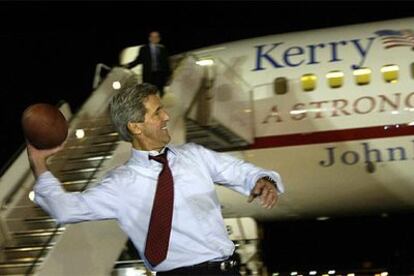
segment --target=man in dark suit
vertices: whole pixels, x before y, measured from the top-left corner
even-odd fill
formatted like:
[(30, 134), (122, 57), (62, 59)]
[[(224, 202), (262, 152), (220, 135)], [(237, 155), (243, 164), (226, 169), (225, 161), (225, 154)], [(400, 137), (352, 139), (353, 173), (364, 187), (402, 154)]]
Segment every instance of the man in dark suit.
[(143, 82), (150, 83), (156, 86), (160, 92), (160, 97), (163, 97), (164, 93), (163, 89), (167, 82), (169, 78), (171, 73), (168, 58), (168, 54), (166, 49), (163, 45), (159, 44), (161, 39), (159, 31), (153, 31), (149, 33), (149, 43), (145, 45), (140, 48), (139, 53), (136, 59), (128, 64), (123, 66), (127, 68), (131, 68), (139, 64), (143, 64)]

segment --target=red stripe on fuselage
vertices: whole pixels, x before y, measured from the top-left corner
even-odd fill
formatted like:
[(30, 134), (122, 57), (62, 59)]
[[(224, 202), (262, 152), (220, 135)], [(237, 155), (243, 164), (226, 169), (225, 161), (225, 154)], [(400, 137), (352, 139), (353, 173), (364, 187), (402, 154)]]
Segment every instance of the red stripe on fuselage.
[(315, 132), (313, 133), (294, 134), (260, 137), (256, 137), (254, 143), (248, 147), (250, 149), (266, 148), (275, 147), (292, 146), (313, 144), (335, 142), (369, 139), (393, 137), (401, 136), (414, 135), (414, 126), (410, 126), (406, 124), (402, 125), (381, 126), (361, 128), (337, 130)]

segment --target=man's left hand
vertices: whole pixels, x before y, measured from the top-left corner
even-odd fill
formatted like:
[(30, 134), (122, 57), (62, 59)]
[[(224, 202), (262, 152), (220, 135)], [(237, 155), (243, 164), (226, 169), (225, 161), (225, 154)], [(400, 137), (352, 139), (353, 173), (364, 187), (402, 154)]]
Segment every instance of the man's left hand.
[(260, 197), (260, 201), (262, 206), (265, 208), (270, 209), (274, 207), (278, 199), (277, 190), (274, 184), (269, 181), (265, 179), (261, 178), (256, 183), (256, 184), (251, 193), (248, 200), (249, 203), (253, 201), (256, 197)]

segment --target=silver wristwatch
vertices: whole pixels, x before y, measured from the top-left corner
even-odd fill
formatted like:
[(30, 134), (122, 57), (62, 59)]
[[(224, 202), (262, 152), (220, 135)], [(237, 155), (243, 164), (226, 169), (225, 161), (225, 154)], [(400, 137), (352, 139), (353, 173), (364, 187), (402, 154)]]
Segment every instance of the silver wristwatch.
[(275, 185), (275, 186), (277, 189), (277, 185), (276, 181), (274, 181), (271, 177), (267, 176), (260, 178), (263, 179)]

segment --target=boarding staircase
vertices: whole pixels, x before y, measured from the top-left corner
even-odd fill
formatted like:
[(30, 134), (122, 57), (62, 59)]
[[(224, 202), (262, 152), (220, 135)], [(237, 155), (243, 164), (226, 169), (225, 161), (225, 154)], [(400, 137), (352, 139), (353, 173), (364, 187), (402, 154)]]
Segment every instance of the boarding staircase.
[[(49, 169), (62, 183), (65, 190), (69, 192), (80, 192), (96, 184), (109, 167), (114, 154), (120, 143), (119, 137), (111, 122), (108, 111), (108, 105), (111, 93), (115, 92), (111, 88), (111, 82), (107, 81), (99, 87), (82, 107), (79, 113), (73, 116), (68, 112), (64, 113), (70, 124), (68, 138), (62, 150), (49, 160)], [(0, 255), (0, 275), (33, 275), (43, 263), (67, 228), (59, 224), (32, 201), (33, 197), (32, 187), (34, 180), (29, 168), (25, 151), (22, 151), (20, 159), (26, 158), (26, 162), (21, 161), (17, 166), (24, 174), (2, 199), (1, 213), (1, 225), (2, 241)], [(119, 79), (127, 78), (128, 74), (124, 72), (113, 72), (111, 78)], [(7, 174), (2, 179), (2, 184), (8, 179)]]
[[(5, 221), (6, 226), (11, 236), (3, 247), (0, 266), (0, 275), (6, 275), (10, 274), (25, 275), (32, 274), (40, 265), (59, 237), (65, 230), (65, 226), (57, 225), (56, 221), (30, 200), (29, 195), (33, 196), (30, 190), (26, 195), (22, 196), (11, 209)], [(101, 118), (97, 118), (83, 122), (76, 126), (87, 134), (82, 140), (73, 135), (68, 139), (64, 149), (55, 156), (50, 164), (50, 168), (53, 173), (62, 183), (65, 190), (71, 192), (83, 190), (97, 181), (96, 176), (104, 162), (112, 157), (113, 150), (117, 146), (119, 139), (107, 116)]]
[[(55, 220), (32, 202), (32, 187), (34, 182), (24, 151), (19, 156), (20, 164), (17, 172), (23, 172), (23, 176), (13, 177), (12, 169), (8, 170), (10, 176), (2, 177), (0, 188), (4, 190), (5, 182), (9, 183), (5, 192), (0, 190), (1, 209), (0, 214), (0, 275), (70, 275), (70, 271), (82, 271), (89, 275), (152, 275), (145, 268), (135, 249), (125, 235), (110, 222), (103, 226), (91, 223), (83, 223), (76, 225), (58, 225)], [(253, 140), (253, 124), (251, 94), (251, 88), (236, 76), (227, 65), (216, 58), (214, 66), (204, 66), (196, 63), (204, 58), (193, 55), (176, 57), (177, 64), (172, 81), (163, 101), (171, 117), (169, 125), (173, 143), (194, 142), (216, 150), (233, 150), (247, 147)], [(66, 115), (71, 124), (68, 139), (63, 149), (49, 160), (49, 168), (63, 184), (64, 189), (70, 192), (80, 192), (95, 185), (107, 171), (128, 159), (130, 149), (127, 143), (121, 142), (109, 118), (108, 105), (111, 97), (116, 91), (115, 81), (122, 86), (132, 75), (131, 71), (113, 67), (102, 81), (94, 81), (95, 90), (76, 115)], [(101, 248), (90, 247), (91, 255), (98, 254), (100, 260), (89, 261), (89, 273), (81, 269), (88, 264), (86, 257), (79, 256), (79, 248), (68, 248), (78, 243), (81, 248), (86, 242), (75, 241), (84, 234), (93, 236), (85, 240), (102, 244)], [(107, 240), (100, 240), (99, 235), (111, 237)], [(99, 64), (99, 69), (106, 68)], [(113, 250), (110, 254), (102, 253)], [(100, 234), (91, 235), (95, 232)]]

